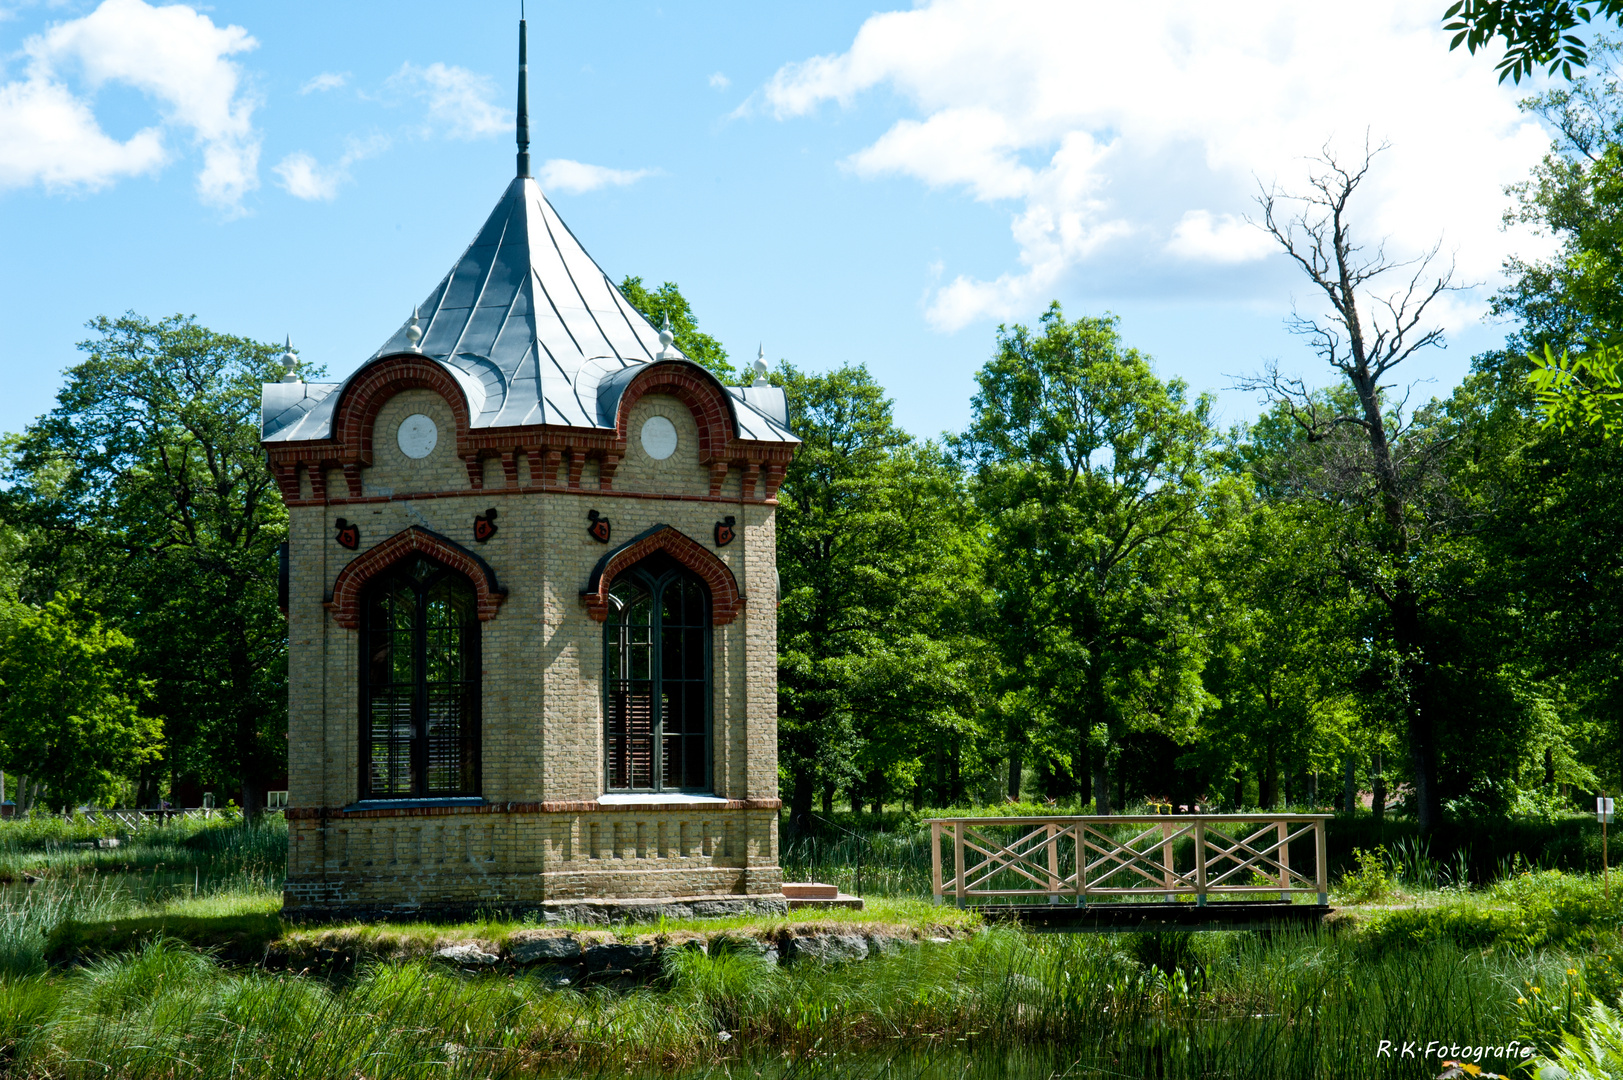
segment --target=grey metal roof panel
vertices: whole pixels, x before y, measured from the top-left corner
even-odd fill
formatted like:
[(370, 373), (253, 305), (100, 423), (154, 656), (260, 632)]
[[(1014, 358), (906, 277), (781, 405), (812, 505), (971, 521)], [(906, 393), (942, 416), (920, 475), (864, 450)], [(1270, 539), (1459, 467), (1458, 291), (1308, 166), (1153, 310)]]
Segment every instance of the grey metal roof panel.
[[(487, 428), (542, 424), (596, 428), (613, 427), (619, 396), (635, 369), (652, 362), (660, 349), (658, 332), (628, 303), (563, 222), (532, 178), (513, 179), (473, 241), (417, 310), (421, 354), (444, 367), (467, 393), (472, 427)], [(330, 438), (334, 411), (342, 390), (369, 364), (390, 355), (412, 352), (407, 321), (352, 375), (341, 384), (268, 384), (263, 398), (262, 429), (266, 440), (288, 441)], [(754, 399), (755, 389), (729, 388), (741, 438), (792, 441), (780, 402)]]
[(789, 430), (787, 416), (787, 398), (783, 388), (774, 386), (752, 387), (726, 387), (732, 400), (738, 438), (762, 441), (799, 441)]
[(262, 385), (262, 416), (261, 437), (263, 441), (295, 441), (324, 438), (330, 430), (330, 416), (335, 393), (342, 383), (292, 383), (282, 382)]

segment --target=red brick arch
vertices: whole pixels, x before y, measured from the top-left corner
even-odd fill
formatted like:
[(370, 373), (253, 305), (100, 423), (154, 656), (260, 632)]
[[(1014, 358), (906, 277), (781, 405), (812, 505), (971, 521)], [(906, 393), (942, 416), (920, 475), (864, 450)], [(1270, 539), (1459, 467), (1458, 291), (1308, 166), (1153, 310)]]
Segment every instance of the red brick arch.
[(459, 456), (465, 454), (470, 432), (470, 416), (465, 394), (454, 378), (439, 364), (427, 356), (412, 353), (389, 356), (363, 369), (358, 378), (344, 390), (344, 399), (337, 406), (333, 432), (343, 449), (344, 460), (367, 466), (373, 461), (373, 429), (378, 412), (395, 394), (408, 389), (430, 389), (443, 398), (452, 411), (456, 428), (456, 449)]
[(602, 623), (607, 620), (609, 591), (617, 575), (654, 552), (663, 551), (703, 579), (711, 592), (712, 626), (722, 626), (732, 622), (743, 609), (744, 603), (732, 571), (714, 554), (698, 542), (671, 526), (659, 523), (604, 555), (594, 569), (586, 589), (581, 592), (581, 599), (593, 619)]
[(359, 629), (362, 617), (361, 598), (365, 585), (400, 561), (415, 554), (422, 554), (468, 577), (476, 590), (478, 618), (482, 621), (493, 619), (507, 592), (498, 585), (494, 571), (481, 557), (444, 536), (418, 526), (412, 526), (383, 541), (349, 562), (339, 573), (333, 584), (332, 597), (325, 605), (339, 626), (352, 630)]
[(617, 438), (622, 441), (627, 440), (631, 409), (647, 393), (667, 394), (678, 398), (689, 410), (699, 426), (699, 459), (702, 464), (724, 453), (733, 436), (733, 425), (726, 394), (713, 375), (689, 361), (661, 361), (647, 366), (628, 384), (619, 401), (616, 420)]

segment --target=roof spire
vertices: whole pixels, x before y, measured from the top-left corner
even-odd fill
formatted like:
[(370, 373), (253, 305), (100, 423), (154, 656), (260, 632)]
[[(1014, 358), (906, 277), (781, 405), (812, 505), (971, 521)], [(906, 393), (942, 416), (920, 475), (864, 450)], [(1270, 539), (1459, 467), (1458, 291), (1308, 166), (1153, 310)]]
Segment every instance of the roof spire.
[(283, 382), (297, 382), (301, 381), (296, 373), (298, 358), (291, 348), (289, 336), (284, 347), (285, 351), (281, 359), (284, 370)]
[(659, 332), (659, 339), (661, 346), (660, 352), (655, 356), (655, 360), (679, 359), (681, 355), (672, 348), (674, 338), (668, 312), (664, 317), (662, 328)]
[(764, 342), (758, 349), (758, 356), (754, 362), (754, 377), (752, 385), (756, 387), (771, 386), (767, 373), (769, 368), (764, 359)]
[(419, 325), (420, 317), (419, 308), (414, 305), (414, 311), (406, 331), (408, 346), (412, 351), (420, 351), (420, 342), (423, 335)]
[(519, 28), (519, 67), (517, 101), (517, 124), (516, 129), (517, 149), (517, 177), (530, 178), (530, 173), (527, 77), (526, 21), (523, 17), (521, 0), (521, 18)]

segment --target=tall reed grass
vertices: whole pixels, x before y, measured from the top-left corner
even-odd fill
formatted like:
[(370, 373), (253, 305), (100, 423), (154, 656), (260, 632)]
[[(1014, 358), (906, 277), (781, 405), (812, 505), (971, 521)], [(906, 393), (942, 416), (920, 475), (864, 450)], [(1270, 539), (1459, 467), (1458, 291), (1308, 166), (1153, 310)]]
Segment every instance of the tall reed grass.
[(739, 953), (671, 952), (662, 984), (629, 991), (556, 989), (545, 979), (519, 975), (467, 975), (421, 962), (372, 966), (344, 984), (295, 975), (232, 971), (173, 943), (155, 942), (124, 958), (99, 961), (66, 978), (10, 980), (0, 986), (9, 1015), (27, 1013), (30, 1022), (0, 1021), (15, 1074), (72, 1078), (363, 1076), (368, 1078), (664, 1075), (873, 1076), (902, 1061), (901, 1075), (967, 1075), (975, 1062), (998, 1059), (1009, 1077), (1089, 1076), (1246, 1078), (1436, 1076), (1374, 1053), (1380, 1037), (1503, 1044), (1512, 1025), (1507, 986), (1541, 974), (1536, 961), (1482, 955), (1439, 944), (1385, 957), (1356, 957), (1345, 942), (1315, 934), (1138, 937), (1036, 936), (998, 928), (959, 943), (919, 946), (890, 957), (835, 968), (802, 963), (785, 969)]

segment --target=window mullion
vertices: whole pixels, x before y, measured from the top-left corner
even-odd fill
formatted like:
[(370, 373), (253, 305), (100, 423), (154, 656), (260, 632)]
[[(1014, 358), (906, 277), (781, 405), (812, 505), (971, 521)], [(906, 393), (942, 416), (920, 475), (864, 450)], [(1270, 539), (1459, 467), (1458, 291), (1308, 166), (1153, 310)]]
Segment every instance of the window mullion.
[(652, 731), (651, 772), (652, 789), (656, 792), (663, 792), (663, 730), (665, 716), (663, 686), (663, 634), (662, 613), (663, 585), (657, 585), (651, 590), (650, 611), (650, 676), (653, 717)]
[(414, 793), (420, 797), (427, 796), (427, 639), (427, 589), (418, 588), (416, 595), (413, 635), (413, 734), (411, 755)]

